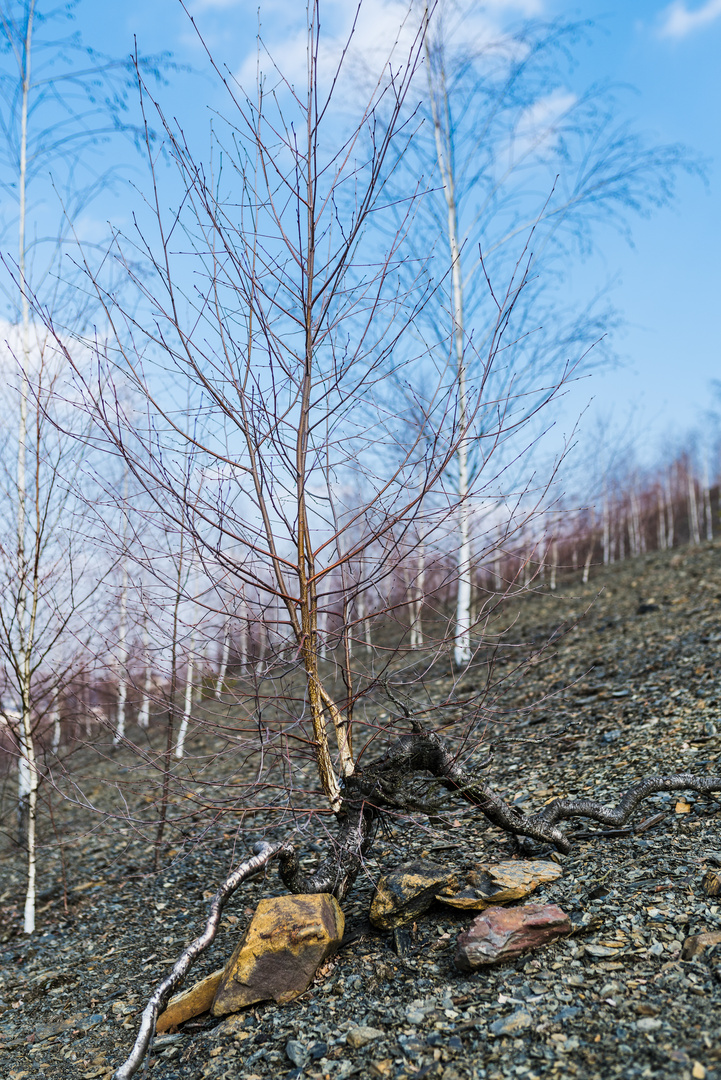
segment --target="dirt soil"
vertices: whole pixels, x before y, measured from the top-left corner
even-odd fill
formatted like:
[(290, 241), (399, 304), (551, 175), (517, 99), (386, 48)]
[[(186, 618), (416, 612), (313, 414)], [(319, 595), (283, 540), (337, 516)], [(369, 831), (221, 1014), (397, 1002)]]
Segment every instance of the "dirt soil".
[[(689, 961), (680, 957), (686, 936), (721, 928), (721, 897), (707, 896), (702, 883), (707, 870), (721, 867), (721, 801), (688, 793), (653, 796), (638, 809), (627, 830), (613, 836), (581, 819), (566, 826), (577, 834), (571, 855), (555, 857), (564, 875), (535, 893), (533, 901), (557, 903), (573, 917), (574, 935), (498, 968), (462, 975), (453, 966), (455, 938), (473, 917), (438, 904), (414, 924), (404, 955), (398, 955), (393, 936), (372, 930), (366, 917), (377, 876), (406, 860), (425, 857), (463, 869), (513, 855), (512, 842), (458, 803), (432, 819), (398, 820), (378, 840), (346, 907), (347, 929), (345, 943), (304, 996), (288, 1006), (260, 1005), (223, 1021), (202, 1017), (156, 1040), (148, 1073), (156, 1080), (287, 1077), (340, 1080), (350, 1077), (423, 1078), (653, 1077), (721, 1080), (721, 945)], [(567, 631), (503, 692), (501, 705), (521, 721), (514, 733), (530, 742), (503, 744), (485, 775), (502, 794), (530, 812), (559, 795), (584, 795), (614, 803), (631, 781), (652, 773), (721, 773), (721, 544), (655, 554), (597, 571), (588, 585), (564, 579), (555, 595), (543, 590), (516, 605), (512, 637), (541, 645), (563, 625)], [(19, 933), (23, 891), (22, 860), (6, 840), (0, 846), (0, 1077), (4, 1080), (108, 1077), (130, 1050), (145, 1000), (184, 946), (203, 926), (209, 896), (256, 837), (214, 830), (212, 844), (185, 845), (156, 875), (124, 826), (98, 827), (65, 850), (69, 911), (64, 911), (60, 864), (50, 849), (43, 864), (38, 934), (28, 940)], [(260, 897), (284, 892), (274, 869), (237, 892), (226, 909), (219, 938), (190, 974), (191, 981), (224, 964)], [(305, 850), (319, 859), (323, 837), (309, 837)], [(365, 1043), (357, 1027), (376, 1030)], [(540, 741), (563, 724), (564, 734)]]

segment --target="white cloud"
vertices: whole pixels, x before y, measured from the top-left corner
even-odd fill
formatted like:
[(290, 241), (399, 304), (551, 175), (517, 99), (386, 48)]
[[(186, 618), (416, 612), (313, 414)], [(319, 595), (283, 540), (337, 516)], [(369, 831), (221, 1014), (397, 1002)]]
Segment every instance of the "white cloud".
[(662, 20), (659, 32), (659, 36), (680, 39), (712, 23), (721, 16), (721, 0), (709, 0), (694, 10), (689, 10), (684, 0), (675, 0), (662, 12)]
[[(365, 70), (369, 80), (378, 77), (388, 63), (394, 43), (396, 60), (407, 54), (418, 29), (423, 0), (362, 0), (361, 6), (347, 0), (325, 0), (321, 7), (321, 54), (319, 58), (320, 77), (332, 77), (355, 20), (349, 58), (356, 80), (360, 69)], [(294, 85), (304, 86), (307, 75), (307, 40), (304, 5), (289, 5), (283, 0), (265, 0), (261, 7), (261, 35), (278, 70)], [(481, 44), (498, 40), (503, 33), (503, 23), (515, 16), (531, 17), (542, 14), (545, 0), (491, 0), (479, 11), (471, 4), (445, 0), (444, 13), (452, 23), (457, 16), (456, 37)], [(238, 73), (239, 82), (247, 90), (253, 87), (256, 79), (257, 57), (253, 52), (244, 61)], [(233, 3), (233, 0), (199, 0), (206, 6)], [(268, 57), (261, 57), (260, 68), (271, 74)], [(274, 26), (282, 27), (282, 35), (272, 33)]]
[(516, 161), (530, 153), (541, 157), (553, 150), (557, 143), (559, 123), (577, 101), (576, 95), (559, 89), (551, 94), (537, 101), (525, 110), (515, 130), (512, 146), (513, 157)]

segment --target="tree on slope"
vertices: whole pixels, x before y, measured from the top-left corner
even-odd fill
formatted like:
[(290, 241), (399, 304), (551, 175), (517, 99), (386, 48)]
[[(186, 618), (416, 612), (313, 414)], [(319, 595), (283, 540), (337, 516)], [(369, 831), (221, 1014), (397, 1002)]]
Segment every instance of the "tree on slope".
[[(187, 537), (207, 576), (217, 572), (224, 591), (235, 580), (238, 595), (257, 595), (278, 611), (293, 647), (285, 669), (234, 732), (238, 757), (248, 754), (255, 778), (235, 783), (226, 807), (236, 813), (262, 803), (283, 818), (335, 820), (328, 856), (313, 873), (304, 873), (291, 839), (266, 844), (227, 879), (213, 902), (207, 931), (192, 944), (147, 1005), (135, 1050), (115, 1075), (124, 1080), (139, 1068), (161, 1006), (216, 931), (223, 903), (240, 882), (275, 856), (290, 891), (348, 894), (384, 815), (430, 808), (412, 781), (429, 775), (507, 832), (567, 849), (570, 841), (558, 823), (579, 813), (611, 824), (625, 819), (650, 792), (690, 786), (705, 791), (721, 789), (719, 777), (652, 777), (634, 786), (615, 809), (587, 800), (560, 799), (529, 817), (499, 797), (478, 774), (491, 760), (477, 755), (478, 708), (407, 705), (391, 686), (398, 640), (386, 638), (386, 659), (370, 680), (360, 680), (347, 642), (357, 631), (353, 605), (360, 588), (382, 592), (389, 624), (396, 603), (385, 585), (409, 539), (419, 534), (443, 552), (460, 504), (444, 482), (450, 464), (484, 400), (470, 389), (462, 411), (452, 365), (434, 362), (449, 335), (428, 343), (413, 331), (435, 286), (421, 262), (410, 289), (400, 285), (418, 193), (409, 190), (405, 215), (389, 242), (370, 226), (390, 212), (388, 174), (415, 132), (402, 118), (424, 46), (425, 19), (402, 30), (406, 47), (390, 57), (358, 118), (348, 127), (332, 111), (334, 97), (345, 92), (343, 57), (331, 72), (321, 48), (318, 4), (311, 3), (306, 34), (307, 80), (302, 92), (273, 68), (252, 101), (221, 71), (228, 97), (227, 129), (214, 122), (211, 162), (202, 166), (180, 131), (160, 116), (179, 181), (173, 206), (165, 212), (151, 154), (152, 200), (135, 236), (115, 236), (115, 264), (136, 283), (146, 303), (125, 307), (92, 275), (112, 336), (98, 352), (99, 380), (87, 378), (59, 327), (54, 336), (83, 381), (87, 407), (169, 525)], [(486, 368), (493, 367), (526, 279), (522, 259), (498, 299), (496, 327), (488, 335)], [(340, 589), (345, 602), (334, 664), (322, 664), (317, 614)], [(388, 379), (425, 362), (437, 381), (389, 406)], [(384, 679), (396, 716), (360, 716), (360, 706)], [(111, 387), (114, 371), (134, 387), (138, 407), (124, 409)], [(495, 444), (509, 434), (506, 409), (499, 407)], [(381, 753), (369, 761), (372, 742)], [(141, 79), (145, 109), (151, 106)]]
[[(517, 258), (516, 239), (534, 228), (533, 247), (528, 267), (529, 282), (507, 335), (518, 342), (513, 364), (496, 366), (488, 380), (486, 402), (505, 399), (509, 380), (514, 380), (514, 397), (537, 404), (545, 386), (557, 384), (570, 357), (583, 356), (616, 322), (612, 312), (592, 302), (584, 311), (569, 307), (558, 292), (572, 260), (591, 253), (599, 241), (599, 229), (613, 227), (629, 236), (631, 217), (670, 202), (679, 170), (696, 167), (684, 147), (651, 145), (619, 118), (618, 94), (609, 86), (593, 86), (579, 96), (568, 89), (567, 70), (589, 24), (528, 20), (506, 32), (489, 28), (486, 14), (469, 5), (440, 0), (430, 21), (424, 44), (427, 90), (423, 107), (426, 122), (407, 160), (430, 176), (434, 191), (422, 204), (424, 242), (439, 233), (448, 249), (448, 286), (424, 312), (438, 324), (448, 321), (461, 419), (474, 386), (487, 377), (485, 344), (498, 316), (487, 281), (506, 280)], [(472, 659), (472, 537), (473, 491), (478, 472), (484, 468), (482, 434), (488, 422), (489, 406), (477, 411), (464, 439), (459, 439), (452, 466), (452, 482), (458, 495), (457, 581), (454, 658), (460, 668)]]
[[(8, 405), (2, 416), (6, 463), (12, 454), (14, 471), (8, 466), (3, 477), (2, 592), (0, 607), (0, 646), (4, 685), (18, 757), (19, 797), (25, 823), (28, 872), (24, 927), (28, 934), (35, 929), (36, 832), (37, 796), (40, 777), (37, 737), (71, 673), (66, 645), (80, 609), (94, 590), (82, 576), (87, 552), (80, 539), (76, 482), (82, 471), (81, 444), (61, 433), (75, 426), (66, 403), (72, 398), (71, 374), (62, 351), (34, 311), (63, 309), (64, 319), (77, 331), (87, 320), (86, 302), (66, 278), (68, 249), (75, 243), (73, 229), (80, 213), (99, 192), (106, 191), (113, 172), (104, 166), (102, 147), (113, 133), (133, 130), (121, 119), (132, 66), (93, 53), (61, 28), (72, 16), (72, 6), (46, 9), (34, 0), (2, 0), (0, 12), (3, 33), (0, 48), (0, 185), (15, 213), (7, 218), (0, 283), (7, 311), (0, 349)], [(99, 84), (108, 92), (101, 105), (96, 102)], [(143, 63), (147, 71), (157, 71), (157, 61)]]

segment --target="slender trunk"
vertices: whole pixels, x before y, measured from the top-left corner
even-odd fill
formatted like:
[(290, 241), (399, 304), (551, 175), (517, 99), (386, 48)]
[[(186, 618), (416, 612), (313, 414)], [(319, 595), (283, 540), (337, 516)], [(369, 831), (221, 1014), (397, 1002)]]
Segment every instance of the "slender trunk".
[(552, 555), (551, 564), (550, 589), (555, 592), (557, 585), (558, 551), (557, 543), (554, 539), (552, 543), (551, 550)]
[(256, 672), (259, 676), (262, 674), (267, 648), (267, 631), (265, 619), (265, 611), (262, 610), (257, 621), (258, 632), (257, 639)]
[[(438, 77), (440, 86), (434, 87), (429, 41), (426, 35), (426, 64), (435, 140), (437, 162), (442, 182), (447, 209), (446, 226), (451, 265), (451, 275), (453, 310), (452, 336), (456, 362), (456, 381), (458, 408), (458, 431), (459, 439), (456, 454), (458, 474), (458, 513), (457, 586), (454, 643), (454, 663), (460, 668), (471, 661), (471, 606), (472, 600), (469, 483), (469, 450), (466, 435), (468, 403), (467, 396), (465, 353), (464, 294), (451, 140), (452, 130), (449, 124), (446, 78), (443, 70)], [(443, 128), (437, 98), (439, 91), (443, 98), (446, 129)]]
[(700, 544), (700, 538), (697, 503), (695, 487), (695, 480), (690, 468), (687, 473), (688, 491), (689, 536), (690, 540), (696, 545)]
[[(33, 933), (35, 929), (36, 877), (36, 828), (37, 794), (39, 784), (31, 715), (31, 679), (35, 613), (38, 593), (37, 565), (28, 561), (26, 547), (27, 519), (27, 457), (28, 417), (30, 398), (30, 312), (26, 271), (27, 143), (34, 0), (29, 0), (22, 55), (20, 166), (18, 179), (19, 197), (18, 258), (22, 329), (22, 370), (20, 374), (20, 406), (18, 431), (17, 480), (17, 582), (18, 666), (21, 704), (20, 749), (19, 812), (26, 824), (27, 884), (24, 914), (24, 933)], [(36, 468), (40, 467), (39, 455)]]
[(703, 494), (704, 510), (707, 541), (713, 541), (712, 509), (711, 506), (710, 487), (708, 461), (707, 455), (704, 461), (704, 481)]
[(241, 619), (239, 660), (241, 673), (244, 672), (247, 661), (248, 653), (248, 629), (247, 606), (244, 601), (242, 608)]
[(149, 727), (152, 684), (152, 668), (149, 647), (150, 642), (149, 637), (149, 632), (148, 619), (146, 614), (143, 625), (143, 641), (144, 672), (143, 695), (137, 721), (139, 727), (146, 729)]
[(187, 663), (184, 708), (175, 749), (175, 757), (179, 760), (183, 758), (185, 742), (191, 714), (193, 701), (194, 677), (195, 653), (197, 626), (194, 625), (191, 633), (189, 653)]
[[(317, 622), (317, 598), (314, 557), (311, 543), (306, 500), (311, 404), (315, 341), (314, 312), (316, 223), (315, 218), (318, 172), (316, 159), (317, 133), (314, 126), (316, 93), (315, 70), (312, 64), (309, 71), (306, 146), (306, 247), (304, 305), (304, 367), (302, 380), (296, 448), (296, 477), (297, 533), (296, 544), (300, 625), (300, 648), (304, 663), (307, 692), (313, 730), (318, 774), (325, 795), (333, 811), (338, 812), (343, 807), (340, 787), (331, 759), (324, 707), (329, 707), (339, 750), (341, 776), (350, 776), (354, 769), (347, 721), (343, 724), (328, 695), (323, 693), (318, 667)], [(311, 41), (316, 29), (315, 25), (311, 25)]]
[(416, 576), (414, 587), (415, 597), (411, 606), (411, 617), (410, 644), (411, 648), (422, 648), (423, 642), (422, 610), (424, 597), (425, 575), (425, 553), (423, 543), (418, 546)]
[(38, 775), (34, 744), (30, 727), (24, 720), (21, 748), (21, 759), (25, 764), (27, 772), (27, 824), (26, 838), (27, 860), (27, 882), (24, 912), (23, 929), (26, 934), (33, 934), (35, 929), (36, 887), (36, 828), (38, 781)]
[(176, 588), (173, 611), (171, 649), (171, 664), (167, 722), (160, 811), (155, 843), (154, 866), (156, 870), (159, 868), (164, 834), (167, 818), (167, 811), (172, 763), (172, 756), (177, 688), (177, 664), (179, 609), (181, 600), (184, 563), (184, 531), (181, 530), (176, 579)]
[(673, 504), (670, 477), (667, 473), (665, 480), (665, 493), (667, 524), (667, 548), (672, 550), (674, 543), (674, 521)]
[(118, 745), (125, 737), (127, 693), (127, 666), (128, 660), (127, 627), (128, 579), (127, 557), (124, 552), (124, 557), (122, 574), (117, 664), (118, 686), (118, 693), (116, 723), (116, 729), (113, 740), (114, 745)]
[(604, 489), (602, 518), (603, 538), (603, 562), (604, 566), (610, 565), (612, 561), (611, 546), (611, 537), (610, 516), (608, 496)]
[(231, 636), (230, 627), (230, 620), (226, 621), (223, 644), (215, 690), (215, 696), (217, 700), (220, 700), (226, 676), (230, 651)]
[(52, 700), (50, 713), (50, 717), (52, 724), (52, 752), (56, 755), (60, 747), (61, 735), (61, 730), (59, 704), (59, 689), (55, 687), (52, 693)]
[(590, 566), (592, 559), (594, 548), (594, 541), (592, 536), (584, 564), (582, 580), (584, 584), (587, 584), (589, 579)]
[(659, 489), (657, 502), (658, 522), (658, 546), (661, 551), (666, 550), (667, 546), (665, 510), (661, 491)]
[(632, 554), (636, 556), (640, 555), (645, 550), (645, 546), (641, 526), (640, 511), (637, 493), (633, 489), (630, 496), (631, 506), (632, 538)]
[(327, 657), (327, 629), (328, 615), (327, 608), (318, 609), (317, 616), (318, 630), (319, 652), (320, 659), (325, 661)]

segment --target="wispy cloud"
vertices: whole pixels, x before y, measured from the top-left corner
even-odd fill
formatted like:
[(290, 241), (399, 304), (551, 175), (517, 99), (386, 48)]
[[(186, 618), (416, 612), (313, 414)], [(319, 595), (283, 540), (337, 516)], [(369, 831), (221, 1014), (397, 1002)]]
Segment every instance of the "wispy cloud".
[(662, 12), (659, 36), (679, 39), (705, 27), (721, 17), (721, 0), (708, 0), (699, 7), (690, 11), (684, 0), (675, 0)]
[[(390, 46), (396, 41), (400, 56), (415, 36), (423, 4), (418, 0), (362, 0), (361, 4), (346, 0), (325, 0), (322, 6), (324, 38), (319, 59), (321, 72), (334, 70), (353, 23), (356, 27), (350, 51), (351, 63), (364, 67), (375, 76), (388, 62)], [(304, 83), (306, 76), (307, 54), (307, 36), (305, 28), (305, 4), (290, 3), (286, 0), (264, 0), (260, 7), (263, 40), (275, 62), (291, 83)], [(477, 12), (472, 4), (457, 3), (452, 0), (448, 5), (450, 13), (463, 11), (464, 41), (497, 40), (507, 18), (537, 16), (543, 13), (545, 0), (490, 0)], [(256, 56), (252, 53), (238, 69), (240, 85), (252, 86), (255, 80)], [(196, 0), (196, 4), (206, 8), (231, 6), (239, 0)]]

